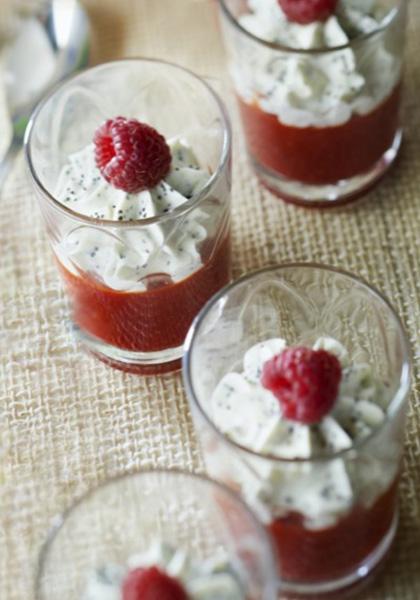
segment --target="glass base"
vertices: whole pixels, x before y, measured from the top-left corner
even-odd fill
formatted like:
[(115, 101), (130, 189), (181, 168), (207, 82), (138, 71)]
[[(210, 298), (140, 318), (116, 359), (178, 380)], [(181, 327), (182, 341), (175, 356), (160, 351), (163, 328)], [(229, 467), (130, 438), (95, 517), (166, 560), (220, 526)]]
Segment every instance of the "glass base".
[(107, 343), (89, 334), (72, 323), (72, 331), (77, 340), (87, 352), (111, 367), (128, 373), (140, 375), (156, 375), (178, 371), (181, 367), (181, 360), (183, 353), (183, 346), (152, 352), (145, 352), (125, 350)]
[(347, 204), (358, 199), (369, 191), (385, 174), (394, 162), (400, 150), (402, 139), (402, 128), (396, 132), (392, 145), (370, 171), (361, 175), (352, 178), (339, 181), (335, 184), (321, 185), (314, 185), (302, 183), (288, 179), (273, 171), (264, 167), (251, 155), (250, 160), (258, 178), (266, 188), (286, 202), (310, 208), (330, 208)]
[(388, 531), (380, 543), (372, 553), (349, 574), (341, 578), (324, 582), (315, 582), (300, 584), (285, 580), (281, 580), (281, 592), (285, 594), (288, 599), (308, 597), (310, 596), (312, 600), (328, 600), (343, 599), (360, 592), (366, 585), (370, 584), (372, 580), (380, 569), (381, 565), (387, 556), (394, 540), (398, 526), (399, 515), (397, 510)]

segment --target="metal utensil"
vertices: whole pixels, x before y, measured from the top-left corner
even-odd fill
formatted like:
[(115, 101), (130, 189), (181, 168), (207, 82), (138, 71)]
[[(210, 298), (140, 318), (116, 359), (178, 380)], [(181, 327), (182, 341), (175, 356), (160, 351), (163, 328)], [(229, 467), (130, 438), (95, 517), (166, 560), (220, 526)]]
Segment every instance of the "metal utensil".
[(2, 188), (14, 160), (22, 145), (25, 129), (33, 109), (45, 92), (53, 85), (73, 72), (87, 65), (89, 50), (89, 23), (86, 13), (77, 0), (51, 0), (43, 11), (24, 20), (16, 37), (8, 49), (5, 62), (5, 76), (6, 100), (12, 124), (13, 131), (10, 143), (0, 163), (0, 189)]

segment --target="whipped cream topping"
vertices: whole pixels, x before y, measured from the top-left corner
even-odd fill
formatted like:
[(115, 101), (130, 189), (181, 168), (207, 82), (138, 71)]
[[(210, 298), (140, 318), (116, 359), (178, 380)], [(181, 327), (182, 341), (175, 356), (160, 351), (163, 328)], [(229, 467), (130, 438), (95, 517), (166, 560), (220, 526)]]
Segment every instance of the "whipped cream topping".
[[(147, 288), (143, 279), (149, 275), (165, 273), (174, 281), (181, 280), (201, 266), (202, 262), (198, 246), (207, 237), (206, 220), (210, 217), (204, 210), (197, 209), (178, 220), (145, 226), (135, 226), (131, 229), (109, 231), (104, 228), (82, 225), (71, 231), (56, 249), (60, 259), (68, 269), (75, 273), (81, 271), (92, 273), (109, 287), (119, 290), (141, 291)], [(94, 218), (118, 221), (136, 221), (169, 213), (199, 193), (208, 181), (209, 173), (201, 168), (192, 150), (183, 140), (175, 139), (168, 142), (172, 157), (171, 167), (167, 176), (154, 188), (133, 194), (115, 188), (104, 179), (95, 163), (93, 144), (70, 156), (66, 165), (62, 168), (55, 192), (57, 200), (74, 211)]]
[(131, 556), (126, 567), (115, 565), (108, 565), (98, 570), (88, 583), (83, 600), (121, 600), (121, 586), (124, 578), (130, 570), (141, 567), (145, 568), (156, 566), (183, 583), (191, 600), (245, 600), (245, 594), (232, 567), (224, 555), (201, 562), (190, 558), (182, 549), (175, 549), (171, 546), (160, 541), (154, 543), (146, 553)]
[[(374, 377), (371, 367), (366, 364), (350, 364), (346, 349), (333, 338), (320, 337), (314, 345), (314, 349), (324, 349), (338, 356), (342, 366), (342, 378), (337, 399), (332, 411), (315, 425), (306, 425), (283, 418), (279, 402), (271, 391), (263, 387), (260, 379), (264, 362), (286, 349), (286, 341), (280, 338), (269, 339), (252, 347), (245, 353), (242, 372), (232, 372), (225, 375), (216, 387), (210, 400), (210, 417), (222, 432), (236, 442), (262, 455), (269, 455), (285, 459), (299, 459), (320, 458), (351, 448), (360, 440), (368, 436), (383, 423), (386, 415), (387, 396), (385, 386)], [(371, 492), (383, 491), (396, 475), (391, 467), (384, 471), (379, 462), (366, 456), (366, 464), (352, 472), (344, 458), (332, 458), (327, 461), (294, 462), (238, 460), (235, 464), (238, 480), (248, 501), (265, 521), (271, 521), (273, 514), (279, 516), (290, 510), (305, 515), (307, 527), (318, 528), (334, 523), (337, 517), (352, 508), (355, 494), (362, 481), (370, 479), (371, 490), (365, 499), (368, 503), (372, 501)]]
[[(383, 40), (378, 39), (368, 45), (311, 55), (284, 53), (261, 47), (241, 45), (240, 54), (233, 62), (233, 77), (238, 94), (248, 103), (256, 102), (266, 112), (277, 115), (283, 123), (300, 127), (337, 125), (347, 122), (354, 113), (366, 114), (389, 95), (399, 80), (401, 67), (400, 60), (385, 48)], [(249, 12), (239, 17), (240, 24), (258, 38), (298, 49), (309, 49), (332, 48), (347, 44), (352, 37), (375, 30), (384, 16), (375, 1), (342, 0), (338, 6), (337, 12), (326, 20), (303, 25), (289, 21), (276, 0), (248, 0)]]
[(55, 192), (57, 200), (80, 214), (103, 219), (125, 221), (147, 218), (165, 214), (184, 203), (203, 188), (209, 179), (209, 173), (201, 169), (192, 150), (186, 143), (179, 139), (169, 140), (172, 161), (169, 173), (156, 187), (133, 194), (128, 193), (109, 184), (102, 176), (95, 163), (94, 144), (90, 144), (78, 152), (69, 156), (68, 164), (64, 166), (60, 174)]

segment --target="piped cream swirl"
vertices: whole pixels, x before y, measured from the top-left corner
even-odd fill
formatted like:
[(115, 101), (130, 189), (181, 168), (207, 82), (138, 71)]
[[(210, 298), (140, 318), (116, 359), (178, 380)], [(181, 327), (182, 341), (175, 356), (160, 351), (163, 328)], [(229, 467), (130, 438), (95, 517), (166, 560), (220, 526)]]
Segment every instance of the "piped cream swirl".
[[(80, 271), (93, 274), (109, 287), (118, 290), (143, 291), (146, 287), (144, 280), (148, 275), (166, 274), (174, 281), (180, 280), (196, 270), (202, 264), (199, 248), (200, 243), (207, 237), (206, 221), (209, 217), (205, 211), (194, 209), (193, 216), (189, 214), (176, 220), (169, 220), (160, 224), (138, 225), (120, 231), (93, 225), (81, 225), (73, 229), (56, 249), (60, 259), (68, 269), (76, 273)], [(183, 140), (175, 139), (169, 142), (172, 158), (171, 167), (167, 176), (152, 189), (130, 194), (115, 188), (103, 178), (95, 163), (93, 144), (89, 145), (79, 152), (69, 156), (68, 163), (62, 168), (55, 192), (56, 198), (64, 205), (81, 215), (114, 221), (135, 221), (168, 214), (198, 194), (208, 181), (210, 174), (201, 168), (191, 148)]]

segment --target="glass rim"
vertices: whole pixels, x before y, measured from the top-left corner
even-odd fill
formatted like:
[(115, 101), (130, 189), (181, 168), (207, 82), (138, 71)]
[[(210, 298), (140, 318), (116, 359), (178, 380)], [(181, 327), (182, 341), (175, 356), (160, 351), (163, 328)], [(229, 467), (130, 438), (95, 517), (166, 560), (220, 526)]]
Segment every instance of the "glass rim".
[[(412, 367), (412, 352), (407, 334), (400, 318), (391, 304), (383, 294), (362, 278), (340, 268), (313, 262), (291, 262), (270, 266), (250, 272), (229, 284), (216, 293), (204, 306), (194, 320), (187, 335), (184, 345), (184, 353), (182, 361), (182, 376), (187, 395), (193, 407), (197, 409), (207, 426), (222, 440), (235, 451), (239, 451), (260, 460), (265, 460), (280, 464), (304, 464), (323, 463), (340, 458), (344, 458), (361, 449), (374, 439), (394, 418), (403, 404), (410, 390)], [(351, 447), (342, 450), (309, 457), (300, 457), (288, 458), (268, 453), (261, 453), (237, 442), (225, 434), (214, 422), (203, 407), (195, 392), (191, 374), (191, 357), (197, 334), (208, 313), (219, 300), (237, 286), (262, 274), (303, 267), (331, 272), (345, 277), (359, 285), (381, 302), (389, 312), (397, 325), (403, 348), (402, 364), (398, 388), (389, 403), (383, 423), (364, 438), (353, 443)]]
[(253, 34), (242, 26), (227, 5), (227, 0), (218, 0), (219, 5), (224, 15), (232, 25), (238, 29), (243, 34), (255, 42), (257, 42), (273, 50), (296, 54), (309, 55), (315, 55), (326, 54), (338, 51), (352, 48), (374, 37), (389, 28), (401, 13), (408, 3), (408, 0), (398, 0), (398, 4), (390, 10), (381, 22), (372, 31), (358, 35), (346, 43), (337, 46), (305, 49), (303, 48), (297, 48), (274, 42), (270, 42)]
[[(206, 80), (189, 69), (169, 61), (146, 57), (130, 57), (105, 62), (95, 66), (90, 67), (70, 76), (57, 84), (49, 91), (37, 105), (30, 117), (24, 136), (24, 152), (30, 175), (36, 187), (43, 195), (53, 208), (76, 221), (88, 225), (107, 228), (126, 228), (141, 227), (173, 220), (189, 212), (198, 206), (208, 197), (218, 181), (228, 162), (231, 153), (232, 139), (231, 125), (227, 110), (223, 102), (215, 90), (208, 84)], [(205, 185), (199, 193), (170, 212), (148, 218), (125, 221), (95, 218), (74, 211), (57, 200), (54, 196), (43, 184), (38, 176), (32, 157), (32, 137), (34, 128), (40, 113), (57, 92), (72, 84), (87, 73), (104, 70), (112, 66), (116, 66), (120, 64), (135, 63), (154, 63), (166, 66), (182, 72), (201, 84), (208, 94), (213, 98), (221, 116), (221, 124), (223, 132), (223, 142), (217, 167), (209, 177)]]
[(80, 496), (73, 500), (67, 508), (54, 517), (48, 531), (47, 536), (41, 547), (36, 567), (35, 580), (35, 600), (44, 600), (45, 596), (41, 596), (41, 588), (42, 578), (53, 544), (69, 518), (86, 502), (106, 488), (117, 485), (121, 482), (146, 476), (164, 476), (183, 477), (191, 481), (197, 481), (201, 484), (216, 488), (241, 508), (250, 520), (259, 538), (265, 542), (266, 551), (265, 564), (269, 563), (269, 570), (273, 580), (268, 583), (263, 590), (264, 594), (263, 600), (272, 600), (271, 592), (278, 589), (278, 577), (276, 565), (276, 552), (274, 544), (266, 530), (253, 511), (240, 496), (222, 482), (215, 480), (205, 474), (188, 471), (177, 467), (169, 468), (151, 468), (139, 469), (109, 477), (97, 485), (89, 489)]

